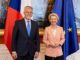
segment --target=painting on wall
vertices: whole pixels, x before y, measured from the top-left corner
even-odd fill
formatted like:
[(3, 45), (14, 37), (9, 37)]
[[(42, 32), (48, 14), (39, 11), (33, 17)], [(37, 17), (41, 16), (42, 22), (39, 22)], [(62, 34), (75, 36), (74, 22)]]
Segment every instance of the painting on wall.
[[(31, 6), (34, 8), (33, 13), (34, 20), (40, 21), (39, 22), (40, 26), (43, 26), (43, 21), (44, 23), (46, 19), (47, 22), (48, 13), (49, 14), (50, 13), (53, 7), (54, 1), (56, 0), (39, 0), (41, 1), (37, 0), (31, 0), (33, 4), (34, 3), (36, 3)], [(7, 8), (9, 4), (10, 0), (0, 0), (0, 29), (4, 29), (6, 19), (7, 9)], [(80, 29), (80, 7), (79, 9), (80, 4), (80, 0), (73, 0), (74, 11), (75, 15), (75, 19), (77, 28)], [(39, 4), (40, 2), (40, 6)], [(47, 23), (44, 24), (45, 25)], [(45, 8), (45, 9), (44, 10), (44, 8)]]
[(3, 29), (5, 25), (6, 16), (8, 4), (9, 4), (9, 0), (0, 0), (0, 29)]
[(77, 29), (80, 29), (80, 0), (73, 0), (73, 4), (74, 8), (75, 18)]
[[(39, 21), (38, 22), (40, 27), (41, 26), (42, 26), (44, 21), (48, 11), (49, 13), (51, 11), (51, 7), (52, 7), (53, 0), (39, 0), (41, 1), (37, 0), (30, 0), (33, 8), (33, 20)], [(6, 18), (7, 12), (7, 8), (9, 4), (10, 0), (0, 0), (0, 29), (4, 29), (5, 25)], [(35, 4), (34, 5), (34, 3), (35, 3)], [(40, 4), (40, 5), (39, 6), (39, 4)]]

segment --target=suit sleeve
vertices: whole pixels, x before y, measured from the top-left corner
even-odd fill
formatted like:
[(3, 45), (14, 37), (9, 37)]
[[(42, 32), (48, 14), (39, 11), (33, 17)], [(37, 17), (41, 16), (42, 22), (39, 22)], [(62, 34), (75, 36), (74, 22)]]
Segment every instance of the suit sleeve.
[(39, 32), (39, 28), (38, 24), (36, 24), (37, 28), (36, 35), (36, 51), (40, 52), (38, 51), (40, 51), (40, 41)]
[(61, 34), (60, 43), (61, 47), (64, 43), (65, 41), (65, 35), (62, 27), (61, 30)]
[(43, 41), (47, 46), (51, 44), (49, 43), (48, 38), (47, 29), (46, 27), (44, 33), (43, 37)]
[(12, 51), (16, 51), (17, 41), (18, 34), (18, 30), (17, 21), (16, 21), (13, 29), (12, 36)]

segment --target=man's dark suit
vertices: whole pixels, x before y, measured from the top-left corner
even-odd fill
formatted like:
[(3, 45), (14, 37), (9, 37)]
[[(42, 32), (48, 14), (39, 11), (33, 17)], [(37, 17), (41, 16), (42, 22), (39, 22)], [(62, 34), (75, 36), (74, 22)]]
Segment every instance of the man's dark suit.
[(39, 53), (40, 49), (40, 45), (39, 34), (38, 26), (37, 22), (31, 20), (31, 29), (30, 36), (28, 36), (27, 28), (26, 27), (25, 20), (23, 19), (21, 20), (17, 20), (15, 23), (14, 29), (13, 30), (12, 43), (12, 51), (16, 51), (19, 57), (20, 56), (24, 56), (28, 54), (26, 53), (28, 53), (33, 56), (37, 50)]

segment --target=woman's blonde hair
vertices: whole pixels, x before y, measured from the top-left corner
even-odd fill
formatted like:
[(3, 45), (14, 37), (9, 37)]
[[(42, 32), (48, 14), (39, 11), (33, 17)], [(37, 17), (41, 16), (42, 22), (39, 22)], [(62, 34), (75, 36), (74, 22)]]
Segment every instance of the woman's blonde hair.
[(57, 14), (55, 13), (50, 13), (48, 17), (49, 20), (51, 17), (52, 16), (56, 16), (58, 21), (59, 19), (59, 18)]

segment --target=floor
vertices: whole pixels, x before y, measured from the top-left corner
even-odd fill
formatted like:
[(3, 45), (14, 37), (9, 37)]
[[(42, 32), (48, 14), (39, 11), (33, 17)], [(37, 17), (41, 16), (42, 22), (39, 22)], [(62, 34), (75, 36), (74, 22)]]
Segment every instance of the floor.
[[(13, 60), (11, 55), (9, 51), (8, 50), (8, 49), (5, 44), (2, 44), (1, 42), (0, 47), (0, 60)], [(44, 44), (40, 44), (40, 50), (39, 57), (36, 59), (33, 60), (46, 60), (44, 59), (45, 51), (45, 45)]]
[[(41, 45), (39, 56), (37, 60), (45, 60), (44, 56), (45, 54), (45, 46), (46, 45), (42, 44)], [(34, 58), (34, 60), (35, 60), (35, 59)]]
[[(37, 60), (45, 60), (44, 56), (45, 54), (45, 45), (43, 44), (42, 43), (40, 47), (41, 47), (40, 51), (41, 49), (39, 56)], [(80, 48), (80, 42), (79, 44), (79, 50)], [(77, 58), (76, 60), (78, 60)], [(76, 53), (76, 52), (75, 51), (75, 53)]]
[[(44, 56), (45, 54), (45, 48), (46, 48), (44, 44), (40, 44), (40, 50), (39, 57), (36, 59), (33, 60), (45, 60)], [(80, 48), (80, 43), (79, 46)], [(0, 58), (0, 60), (1, 60), (1, 59)]]

